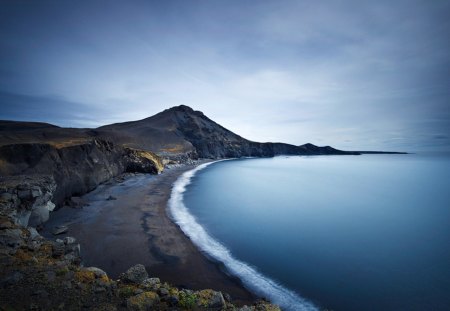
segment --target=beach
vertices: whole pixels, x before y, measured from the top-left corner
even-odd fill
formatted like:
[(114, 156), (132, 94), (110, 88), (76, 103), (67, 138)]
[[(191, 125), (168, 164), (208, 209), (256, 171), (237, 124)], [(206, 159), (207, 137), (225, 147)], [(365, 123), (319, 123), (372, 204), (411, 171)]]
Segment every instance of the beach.
[(57, 238), (50, 233), (55, 226), (67, 225), (69, 229), (67, 233), (57, 237), (74, 236), (81, 245), (81, 253), (84, 266), (97, 266), (115, 278), (132, 266), (139, 263), (145, 266), (149, 274), (175, 286), (191, 289), (203, 289), (210, 288), (228, 293), (235, 302), (243, 304), (253, 303), (255, 297), (243, 287), (238, 279), (228, 276), (219, 263), (213, 262), (204, 256), (172, 221), (167, 214), (167, 203), (170, 197), (172, 186), (179, 176), (189, 170), (193, 169), (196, 165), (185, 165), (185, 166), (167, 169), (160, 175), (138, 174), (127, 178), (106, 183), (81, 198), (87, 205), (82, 208), (64, 207), (52, 213), (42, 233), (46, 237)]

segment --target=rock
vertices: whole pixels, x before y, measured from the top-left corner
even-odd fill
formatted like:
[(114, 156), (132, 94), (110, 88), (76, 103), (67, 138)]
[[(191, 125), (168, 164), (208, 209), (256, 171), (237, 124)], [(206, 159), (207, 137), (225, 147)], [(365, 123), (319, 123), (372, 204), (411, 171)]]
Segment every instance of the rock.
[(5, 192), (7, 193), (2, 193), (0, 196), (0, 201), (1, 203), (8, 202), (13, 200), (13, 195), (10, 193), (9, 193)]
[(159, 298), (157, 294), (153, 292), (145, 292), (138, 295), (131, 297), (127, 300), (127, 309), (133, 311), (143, 311), (152, 310), (152, 307), (159, 302)]
[[(80, 244), (76, 244), (72, 243), (74, 244), (64, 244), (65, 246), (65, 254), (64, 259), (72, 263), (79, 263), (81, 262), (80, 253)], [(99, 270), (103, 272), (104, 273), (102, 270), (98, 269)], [(100, 272), (97, 273), (101, 274)]]
[(76, 241), (77, 240), (73, 237), (68, 237), (70, 236), (64, 238), (64, 244), (68, 245), (71, 244), (75, 243)]
[(238, 311), (253, 311), (253, 310), (252, 308), (247, 306), (248, 305), (244, 305), (244, 306), (238, 309)]
[(83, 268), (86, 270), (94, 273), (95, 277), (98, 278), (107, 277), (107, 276), (106, 272), (96, 267), (90, 267), (86, 268)]
[(210, 297), (209, 307), (214, 308), (224, 308), (226, 305), (224, 298), (221, 292), (214, 292), (211, 298)]
[(80, 244), (74, 244), (76, 245), (71, 245), (71, 249), (73, 253), (77, 256), (80, 256), (81, 252), (81, 249)]
[(42, 192), (40, 187), (34, 186), (31, 189), (31, 197), (34, 198), (42, 196)]
[(95, 287), (94, 289), (94, 293), (101, 293), (106, 291), (106, 288), (102, 287), (98, 286), (100, 287)]
[(31, 191), (29, 190), (18, 190), (17, 194), (20, 200), (25, 200), (30, 199), (32, 198), (31, 193)]
[(117, 200), (117, 198), (111, 195), (105, 200), (111, 201), (109, 200)]
[(147, 289), (155, 290), (159, 288), (160, 284), (160, 279), (158, 278), (146, 278), (142, 283), (143, 287)]
[(36, 229), (32, 227), (28, 227), (27, 229), (30, 234), (30, 239), (33, 240), (37, 240), (39, 239), (40, 240), (44, 238), (38, 233)]
[(162, 297), (168, 296), (169, 295), (169, 291), (165, 288), (161, 288), (158, 290), (158, 294)]
[(33, 251), (38, 251), (41, 245), (42, 244), (38, 241), (34, 241), (36, 240), (32, 241), (29, 241), (27, 244), (28, 250)]
[(68, 231), (68, 227), (63, 225), (59, 226), (58, 226), (53, 229), (52, 232), (53, 235), (57, 235), (65, 233)]
[(44, 204), (36, 205), (33, 206), (29, 219), (29, 225), (35, 227), (44, 223), (48, 221), (49, 217), (49, 212), (54, 210), (55, 206), (55, 204), (50, 201), (48, 201)]
[(138, 284), (142, 283), (144, 280), (148, 278), (148, 274), (145, 268), (142, 264), (137, 264), (126, 271), (123, 277), (125, 282), (133, 283)]
[(64, 240), (58, 238), (58, 239), (55, 240), (56, 243), (64, 243)]
[(226, 302), (230, 302), (231, 304), (232, 300), (231, 296), (227, 293), (222, 293), (224, 298)]
[(58, 243), (56, 242), (52, 244), (52, 256), (56, 258), (56, 257), (60, 257), (64, 255), (65, 253), (65, 248), (63, 243)]
[(15, 219), (16, 224), (21, 225), (19, 226), (27, 227), (31, 214), (31, 210), (23, 209), (19, 210), (18, 210), (16, 214)]
[(85, 201), (80, 197), (74, 196), (70, 198), (69, 205), (70, 206), (73, 208), (81, 208), (86, 205)]
[(76, 257), (73, 253), (69, 253), (69, 254), (64, 255), (64, 260), (68, 263), (73, 263), (78, 259), (77, 256)]
[(145, 291), (142, 289), (138, 288), (134, 290), (134, 294), (137, 295), (142, 293)]
[(1, 231), (0, 232), (0, 245), (7, 246), (14, 248), (16, 248), (24, 244), (24, 241), (22, 235), (22, 231), (19, 229), (6, 229)]

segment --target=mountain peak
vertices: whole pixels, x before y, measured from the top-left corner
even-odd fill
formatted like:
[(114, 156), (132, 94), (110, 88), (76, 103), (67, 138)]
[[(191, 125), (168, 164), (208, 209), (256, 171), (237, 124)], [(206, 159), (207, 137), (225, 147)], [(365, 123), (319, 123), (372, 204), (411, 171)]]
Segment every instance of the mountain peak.
[(185, 105), (178, 105), (180, 106), (175, 106), (168, 109), (166, 110), (173, 111), (190, 112), (195, 112), (193, 111), (195, 110), (190, 107)]

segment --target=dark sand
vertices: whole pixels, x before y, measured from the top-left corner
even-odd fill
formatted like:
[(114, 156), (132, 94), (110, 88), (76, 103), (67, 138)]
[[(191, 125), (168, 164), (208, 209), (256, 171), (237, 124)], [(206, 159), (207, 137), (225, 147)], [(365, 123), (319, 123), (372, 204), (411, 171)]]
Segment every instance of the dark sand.
[[(101, 268), (114, 278), (132, 266), (139, 263), (144, 264), (150, 276), (155, 276), (176, 286), (192, 289), (203, 289), (210, 288), (228, 293), (238, 302), (249, 303), (255, 299), (240, 283), (237, 279), (229, 277), (221, 270), (220, 265), (207, 259), (169, 218), (166, 213), (166, 208), (173, 184), (182, 173), (195, 167), (186, 166), (166, 170), (159, 176), (139, 175), (128, 178), (122, 183), (113, 182), (102, 185), (82, 198), (90, 204), (81, 209), (65, 207), (51, 214), (50, 220), (46, 224), (42, 234), (47, 237), (56, 238), (48, 232), (56, 225), (67, 224), (69, 228), (67, 235), (75, 237), (81, 245), (82, 258), (85, 266), (95, 266)], [(106, 200), (111, 194), (117, 200)]]

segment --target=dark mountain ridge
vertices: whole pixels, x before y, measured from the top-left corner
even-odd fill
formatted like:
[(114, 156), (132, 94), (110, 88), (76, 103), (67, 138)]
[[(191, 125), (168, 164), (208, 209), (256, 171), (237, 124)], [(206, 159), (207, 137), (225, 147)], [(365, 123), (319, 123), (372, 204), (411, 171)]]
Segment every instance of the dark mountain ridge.
[(162, 155), (170, 155), (170, 153), (187, 153), (194, 157), (209, 158), (254, 157), (268, 157), (278, 155), (311, 155), (334, 154), (359, 154), (355, 152), (347, 152), (328, 147), (320, 147), (310, 144), (298, 146), (282, 143), (261, 143), (248, 140), (219, 125), (199, 111), (195, 111), (187, 106), (181, 105), (166, 110), (151, 117), (142, 120), (108, 125), (95, 129), (101, 137), (114, 137), (122, 143), (126, 143), (134, 147), (144, 147)]

